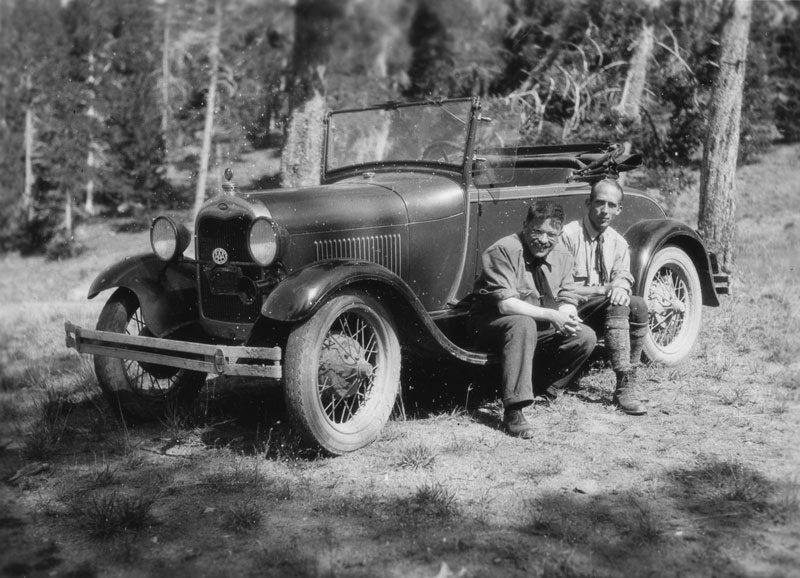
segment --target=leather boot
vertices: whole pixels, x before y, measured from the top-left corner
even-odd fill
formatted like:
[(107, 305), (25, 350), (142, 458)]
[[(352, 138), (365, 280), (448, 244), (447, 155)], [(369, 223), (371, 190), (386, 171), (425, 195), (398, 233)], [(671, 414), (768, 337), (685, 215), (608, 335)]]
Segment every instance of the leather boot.
[(647, 412), (647, 407), (635, 396), (634, 387), (627, 372), (617, 372), (617, 379), (616, 388), (613, 397), (613, 404), (623, 412), (630, 415), (645, 415)]
[(521, 408), (507, 407), (504, 412), (503, 423), (505, 429), (509, 435), (525, 439), (529, 439), (534, 437), (534, 428), (526, 419)]
[(630, 323), (630, 360), (632, 367), (638, 366), (641, 362), (645, 338), (648, 334), (649, 328), (648, 324)]

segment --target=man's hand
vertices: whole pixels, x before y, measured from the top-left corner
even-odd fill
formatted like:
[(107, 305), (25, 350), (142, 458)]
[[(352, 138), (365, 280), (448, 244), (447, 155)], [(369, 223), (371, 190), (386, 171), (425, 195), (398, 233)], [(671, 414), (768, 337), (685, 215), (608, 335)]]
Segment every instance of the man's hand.
[(612, 305), (619, 306), (625, 306), (629, 305), (630, 301), (630, 294), (624, 289), (620, 287), (611, 287), (607, 294), (607, 298), (608, 297)]
[(558, 333), (569, 336), (574, 335), (580, 332), (580, 320), (573, 306), (572, 310), (568, 309), (562, 310), (548, 310), (550, 313), (550, 322)]

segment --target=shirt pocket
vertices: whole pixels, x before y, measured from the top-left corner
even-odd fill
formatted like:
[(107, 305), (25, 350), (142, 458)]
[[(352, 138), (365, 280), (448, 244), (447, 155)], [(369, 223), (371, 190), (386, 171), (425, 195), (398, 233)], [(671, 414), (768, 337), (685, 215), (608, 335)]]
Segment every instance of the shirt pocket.
[(575, 278), (588, 278), (591, 272), (587, 266), (587, 258), (584, 256), (579, 256), (575, 261), (573, 265), (573, 274)]
[(517, 289), (521, 300), (526, 301), (532, 298), (535, 302), (540, 298), (534, 282), (532, 272), (525, 270), (522, 276), (519, 280)]

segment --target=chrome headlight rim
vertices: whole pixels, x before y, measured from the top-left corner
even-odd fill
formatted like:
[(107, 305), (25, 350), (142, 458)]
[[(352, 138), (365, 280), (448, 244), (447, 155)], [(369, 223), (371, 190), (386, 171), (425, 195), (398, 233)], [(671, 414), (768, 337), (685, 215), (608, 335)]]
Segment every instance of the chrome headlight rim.
[[(281, 257), (284, 243), (281, 229), (271, 218), (263, 216), (259, 216), (252, 221), (248, 229), (247, 240), (247, 249), (252, 260), (258, 265), (262, 267), (267, 267), (273, 264)], [(268, 239), (254, 243), (254, 235), (265, 232), (272, 237)]]
[(150, 240), (153, 253), (161, 260), (167, 262), (180, 257), (189, 245), (191, 235), (186, 227), (178, 223), (170, 217), (164, 216), (159, 216), (154, 219), (150, 231)]

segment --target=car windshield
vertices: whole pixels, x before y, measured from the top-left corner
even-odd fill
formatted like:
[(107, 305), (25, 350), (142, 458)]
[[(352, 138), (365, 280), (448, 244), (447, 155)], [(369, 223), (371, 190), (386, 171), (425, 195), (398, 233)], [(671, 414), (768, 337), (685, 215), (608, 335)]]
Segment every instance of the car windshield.
[(326, 173), (350, 166), (386, 162), (429, 162), (460, 166), (463, 164), (471, 115), (472, 104), (471, 100), (437, 102), (335, 112), (331, 114), (328, 129), (326, 164)]

